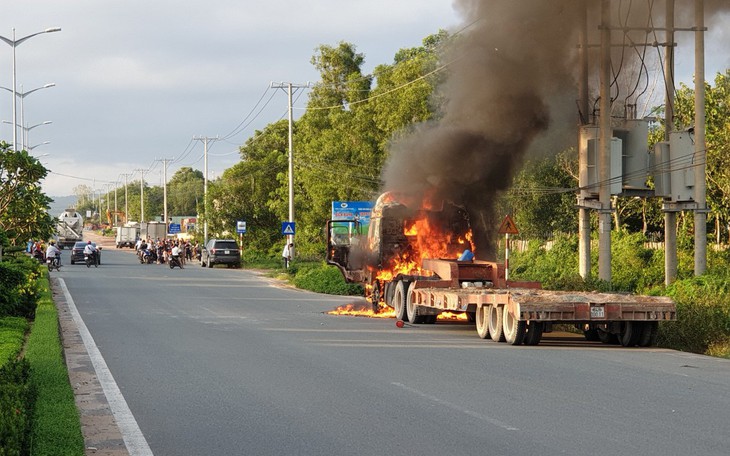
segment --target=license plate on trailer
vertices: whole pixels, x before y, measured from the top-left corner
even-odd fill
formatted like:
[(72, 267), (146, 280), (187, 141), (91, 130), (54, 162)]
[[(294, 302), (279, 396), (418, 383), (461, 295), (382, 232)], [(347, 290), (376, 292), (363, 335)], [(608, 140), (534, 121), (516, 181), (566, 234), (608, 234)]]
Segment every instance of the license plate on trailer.
[(602, 306), (593, 306), (590, 308), (591, 318), (605, 318), (605, 308)]
[(230, 254), (230, 250), (225, 250), (224, 253), (226, 254)]

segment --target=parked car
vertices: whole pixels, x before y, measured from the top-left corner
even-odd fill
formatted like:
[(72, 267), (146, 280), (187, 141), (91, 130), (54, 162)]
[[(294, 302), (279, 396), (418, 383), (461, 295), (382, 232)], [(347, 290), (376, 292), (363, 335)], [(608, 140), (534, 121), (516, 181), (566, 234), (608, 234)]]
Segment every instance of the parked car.
[(240, 252), (236, 240), (211, 239), (202, 250), (200, 261), (201, 266), (206, 267), (212, 267), (216, 264), (225, 264), (229, 267), (240, 267), (241, 263), (240, 256)]
[[(84, 250), (87, 244), (87, 241), (77, 241), (72, 248), (70, 263), (73, 265), (77, 262), (80, 263), (84, 263)], [(97, 247), (95, 242), (91, 242), (92, 245), (97, 248), (97, 264), (100, 265), (101, 263), (101, 247)]]

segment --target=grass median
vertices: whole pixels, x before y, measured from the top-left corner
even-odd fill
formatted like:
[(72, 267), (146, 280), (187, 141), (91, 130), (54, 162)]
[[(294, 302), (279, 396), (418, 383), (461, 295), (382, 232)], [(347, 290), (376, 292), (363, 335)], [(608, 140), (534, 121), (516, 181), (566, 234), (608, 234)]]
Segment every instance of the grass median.
[(32, 455), (84, 455), (84, 443), (81, 431), (80, 420), (63, 355), (59, 332), (57, 309), (52, 300), (47, 274), (44, 274), (39, 281), (42, 290), (31, 332), (27, 342), (25, 356), (31, 366), (31, 379), (37, 389), (37, 394), (32, 429)]

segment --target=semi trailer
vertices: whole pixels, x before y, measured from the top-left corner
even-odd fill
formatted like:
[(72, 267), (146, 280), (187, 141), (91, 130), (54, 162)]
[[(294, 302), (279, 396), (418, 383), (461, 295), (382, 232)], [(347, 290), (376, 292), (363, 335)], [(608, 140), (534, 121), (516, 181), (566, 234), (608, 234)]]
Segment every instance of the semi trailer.
[(353, 220), (328, 220), (328, 242), (327, 263), (339, 268), (347, 282), (362, 284), (375, 311), (381, 306), (393, 307), (397, 319), (417, 324), (433, 324), (441, 312), (466, 313), (469, 320), (475, 322), (477, 336), (515, 345), (523, 344), (536, 345), (555, 324), (569, 324), (581, 329), (587, 339), (632, 346), (652, 346), (655, 342), (659, 322), (676, 320), (676, 305), (670, 298), (620, 293), (554, 291), (544, 290), (539, 282), (506, 280), (504, 263), (474, 259), (460, 260), (465, 250), (474, 251), (468, 215), (464, 208), (445, 202), (438, 204), (418, 204), (415, 210), (396, 195), (385, 193), (375, 202), (367, 234), (352, 229)]

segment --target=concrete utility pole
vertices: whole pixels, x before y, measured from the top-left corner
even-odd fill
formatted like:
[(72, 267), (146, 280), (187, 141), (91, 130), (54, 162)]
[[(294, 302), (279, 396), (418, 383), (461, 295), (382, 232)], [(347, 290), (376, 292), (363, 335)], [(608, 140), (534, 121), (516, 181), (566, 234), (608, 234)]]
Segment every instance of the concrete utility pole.
[[(293, 132), (293, 104), (292, 100), (293, 94), (293, 89), (297, 88), (306, 88), (310, 87), (310, 83), (302, 84), (294, 84), (290, 82), (286, 83), (282, 82), (278, 83), (271, 82), (270, 87), (275, 88), (287, 89), (288, 95), (288, 141), (289, 145), (288, 162), (289, 210), (289, 217), (288, 221), (293, 223), (295, 221), (294, 204), (294, 187)], [(287, 244), (294, 244), (294, 234), (287, 236)], [(291, 258), (294, 258), (294, 249), (292, 246), (290, 253)]]
[(207, 195), (208, 183), (208, 143), (216, 141), (220, 138), (217, 135), (215, 138), (209, 137), (201, 137), (203, 136), (195, 137), (194, 135), (193, 140), (203, 141), (204, 146), (204, 241), (203, 246), (207, 245), (208, 239), (208, 199)]
[[(666, 90), (665, 101), (665, 141), (669, 142), (671, 133), (675, 130), (674, 115), (674, 13), (674, 6), (675, 0), (666, 0), (666, 40), (664, 69)], [(677, 276), (677, 228), (676, 224), (677, 216), (677, 212), (672, 209), (671, 204), (667, 204), (665, 199), (664, 209), (665, 229), (665, 284), (668, 285), (675, 281)]]
[(599, 219), (599, 279), (610, 282), (611, 278), (611, 199), (609, 184), (610, 172), (611, 134), (611, 97), (610, 93), (611, 77), (611, 37), (610, 18), (611, 0), (602, 0), (601, 17), (601, 47), (600, 70), (600, 120), (599, 161), (599, 199), (600, 207), (598, 215)]
[(174, 160), (174, 158), (167, 159), (166, 158), (156, 160), (163, 163), (163, 193), (164, 221), (166, 229), (166, 235), (168, 232), (168, 212), (167, 207), (168, 209), (167, 202), (167, 166), (169, 162)]
[(705, 101), (705, 49), (704, 34), (705, 30), (704, 17), (704, 0), (695, 0), (695, 19), (696, 23), (695, 40), (695, 115), (694, 173), (695, 191), (694, 197), (697, 205), (694, 216), (695, 233), (694, 272), (696, 276), (703, 274), (706, 270), (706, 256), (707, 250), (706, 223), (708, 210), (706, 203), (706, 136), (705, 132), (706, 124)]
[[(694, 211), (694, 273), (699, 276), (706, 271), (706, 251), (707, 247), (706, 230), (707, 210), (706, 197), (706, 139), (705, 130), (706, 126), (705, 99), (705, 54), (704, 33), (706, 29), (704, 22), (704, 0), (695, 0), (695, 26), (691, 28), (676, 28), (674, 22), (675, 0), (666, 0), (666, 35), (667, 39), (665, 56), (666, 96), (665, 141), (669, 142), (675, 129), (674, 114), (674, 35), (676, 31), (695, 32), (695, 101), (694, 146), (691, 159), (693, 187), (691, 201), (676, 201), (673, 195), (665, 198), (663, 205), (665, 216), (665, 284), (669, 285), (676, 280), (678, 267), (677, 252), (677, 213), (681, 211)], [(671, 173), (672, 168), (679, 165), (673, 164), (668, 168)], [(679, 178), (676, 172), (671, 179)], [(671, 155), (676, 156), (678, 152)]]
[(114, 225), (117, 226), (119, 225), (118, 218), (118, 201), (117, 194), (118, 186), (118, 182), (115, 182), (114, 185)]
[(146, 170), (142, 169), (137, 169), (136, 171), (140, 172), (141, 177), (140, 180), (140, 224), (144, 222), (144, 174)]
[(128, 177), (131, 177), (132, 173), (123, 173), (125, 184), (124, 183), (125, 195), (125, 221), (129, 221), (128, 200)]
[[(580, 31), (580, 77), (579, 98), (580, 120), (581, 126), (590, 124), (588, 79), (589, 73), (588, 36), (588, 16), (587, 7), (584, 2), (580, 7), (583, 21)], [(579, 273), (581, 277), (588, 278), (591, 273), (591, 259), (590, 255), (591, 247), (590, 209), (583, 204), (579, 204)], [(583, 175), (580, 181), (583, 182), (588, 179)], [(580, 130), (579, 128), (578, 143), (580, 145)], [(588, 171), (581, 168), (582, 174)]]

